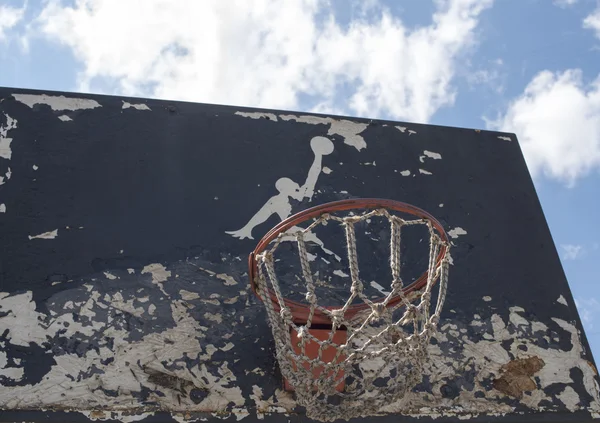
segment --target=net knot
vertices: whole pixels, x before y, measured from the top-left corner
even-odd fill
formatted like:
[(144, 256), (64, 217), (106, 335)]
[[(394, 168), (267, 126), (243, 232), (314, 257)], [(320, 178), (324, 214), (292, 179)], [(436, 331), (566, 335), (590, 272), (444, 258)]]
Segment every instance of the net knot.
[(271, 262), (273, 259), (273, 252), (271, 251), (264, 251), (264, 252), (260, 254), (257, 258), (261, 260), (262, 263)]
[(362, 216), (348, 216), (343, 219), (346, 224), (354, 224), (359, 222), (363, 219)]
[(312, 292), (307, 292), (305, 298), (308, 303), (312, 304), (316, 303), (317, 299), (316, 295)]
[(386, 310), (386, 307), (383, 302), (382, 304), (380, 301), (380, 303), (376, 303), (372, 305), (372, 310), (375, 318), (379, 319), (382, 317)]
[(280, 312), (280, 315), (283, 321), (287, 322), (291, 322), (292, 318), (292, 314), (290, 310), (286, 307), (283, 307)]
[(439, 316), (437, 315), (432, 315), (428, 323), (429, 324), (431, 324), (434, 328), (434, 330), (437, 326), (439, 322)]
[(350, 290), (352, 295), (357, 295), (361, 293), (363, 289), (362, 284), (359, 282), (361, 281), (356, 281), (352, 283)]
[(392, 290), (395, 292), (402, 290), (403, 286), (403, 283), (401, 279), (399, 277), (398, 279), (394, 279), (391, 285)]
[(297, 337), (301, 339), (305, 338), (308, 334), (308, 329), (305, 327), (307, 326), (299, 326), (297, 330)]
[(342, 325), (344, 318), (345, 313), (344, 309), (338, 309), (330, 311), (333, 324), (334, 327), (338, 327)]

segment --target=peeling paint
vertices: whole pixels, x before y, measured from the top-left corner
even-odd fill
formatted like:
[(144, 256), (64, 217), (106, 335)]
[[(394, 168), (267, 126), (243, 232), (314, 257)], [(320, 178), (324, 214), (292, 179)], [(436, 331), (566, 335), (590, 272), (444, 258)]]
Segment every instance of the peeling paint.
[(435, 160), (439, 160), (443, 158), (442, 157), (441, 154), (438, 153), (425, 150), (424, 150), (423, 154), (427, 157)]
[(511, 138), (508, 136), (499, 136), (496, 138), (507, 141), (511, 141)]
[(58, 117), (60, 120), (66, 122), (74, 120), (69, 117), (70, 116), (65, 115), (62, 115)]
[(13, 97), (18, 101), (32, 108), (38, 104), (42, 104), (50, 106), (51, 109), (55, 111), (61, 111), (68, 110), (73, 111), (77, 110), (94, 109), (102, 106), (97, 101), (89, 99), (71, 97), (46, 95), (46, 94), (37, 95), (29, 94), (13, 94)]
[(6, 213), (6, 211), (7, 209), (5, 204), (3, 203), (1, 204), (0, 205), (0, 213)]
[(250, 112), (241, 112), (239, 111), (234, 114), (244, 117), (254, 119), (266, 119), (274, 121), (278, 121), (277, 117), (276, 115), (272, 113)]
[(99, 410), (94, 410), (90, 411), (77, 411), (93, 421), (116, 420), (120, 421), (124, 423), (130, 423), (139, 421), (147, 418), (154, 415), (154, 412), (146, 412), (138, 414), (132, 414), (131, 412), (117, 411), (108, 411), (104, 412)]
[(375, 281), (371, 281), (370, 284), (373, 288), (377, 289), (380, 293), (387, 296), (390, 292), (388, 291), (381, 285)]
[[(67, 339), (82, 335), (112, 337), (116, 343), (112, 349), (89, 350), (82, 356), (71, 354), (53, 356), (56, 361), (45, 379), (33, 385), (6, 387), (0, 394), (0, 406), (14, 408), (17, 402), (24, 407), (58, 404), (79, 407), (115, 405), (137, 407), (133, 394), (142, 386), (155, 390), (159, 382), (166, 395), (154, 398), (165, 409), (175, 413), (185, 410), (223, 410), (233, 404), (232, 414), (239, 418), (247, 416), (251, 409), (244, 408), (248, 399), (258, 405), (257, 412), (290, 413), (295, 407), (292, 395), (280, 390), (267, 399), (263, 389), (253, 389), (246, 400), (227, 361), (210, 371), (205, 364), (192, 368), (164, 367), (158, 363), (177, 363), (183, 355), (200, 357), (208, 363), (218, 351), (230, 352), (235, 350), (234, 342), (227, 342), (219, 347), (201, 343), (211, 329), (202, 326), (190, 316), (184, 302), (176, 300), (169, 301), (175, 327), (148, 334), (138, 341), (127, 341), (125, 328), (115, 327), (111, 320), (100, 321), (97, 313), (104, 308), (118, 309), (142, 319), (146, 316), (139, 297), (126, 297), (120, 292), (102, 296), (89, 284), (86, 289), (88, 299), (71, 300), (58, 307), (64, 311), (50, 320), (36, 309), (31, 292), (17, 295), (0, 294), (0, 331), (6, 331), (6, 342), (24, 347), (34, 344), (41, 345), (58, 335)], [(476, 392), (487, 392), (489, 380), (500, 380), (516, 363), (509, 353), (521, 360), (536, 356), (546, 364), (533, 373), (539, 380), (533, 395), (522, 395), (518, 401), (529, 407), (539, 408), (541, 402), (552, 403), (551, 394), (544, 393), (543, 388), (558, 383), (572, 383), (570, 372), (573, 367), (581, 369), (587, 393), (597, 400), (598, 394), (593, 371), (581, 357), (583, 350), (576, 327), (557, 318), (555, 323), (572, 337), (569, 351), (536, 345), (535, 340), (524, 334), (545, 327), (544, 323), (526, 320), (524, 307), (513, 306), (506, 322), (496, 313), (486, 320), (475, 314), (471, 327), (486, 330), (487, 339), (467, 338), (471, 330), (464, 331), (459, 321), (445, 321), (436, 337), (437, 342), (428, 347), (430, 358), (423, 372), (431, 385), (430, 390), (410, 393), (402, 400), (389, 406), (385, 411), (419, 416), (452, 415), (452, 408), (446, 408), (442, 393), (452, 377), (473, 373), (472, 386), (458, 389), (452, 403), (460, 412), (460, 416), (514, 412), (514, 406), (495, 400), (504, 396), (503, 392), (494, 389), (483, 396), (475, 396)], [(570, 411), (581, 409), (581, 395), (567, 386), (555, 395)], [(23, 374), (22, 363), (9, 364), (0, 351), (0, 374), (17, 381)], [(177, 388), (187, 392), (193, 389), (203, 393), (201, 402), (194, 403), (188, 395), (177, 396)], [(84, 374), (95, 365), (102, 372), (80, 380), (72, 379), (68, 375)], [(203, 317), (216, 324), (226, 322), (221, 314), (206, 312)], [(260, 366), (246, 372), (261, 378), (271, 377), (270, 373)], [(532, 382), (518, 382), (520, 375), (507, 389), (513, 393)], [(120, 392), (118, 398), (104, 395), (98, 388)], [(73, 319), (74, 314), (88, 317), (91, 324)], [(111, 411), (94, 414), (97, 419), (109, 418)], [(527, 346), (527, 355), (523, 356), (518, 345)], [(520, 340), (504, 346), (503, 340)], [(133, 422), (136, 416), (121, 416)], [(152, 313), (153, 304), (149, 304), (148, 315)], [(138, 416), (152, 410), (139, 410)], [(102, 364), (109, 357), (114, 361)], [(129, 366), (139, 360), (141, 365)]]
[(171, 277), (171, 271), (166, 270), (166, 269), (162, 264), (158, 263), (154, 263), (144, 267), (141, 272), (143, 274), (151, 273), (152, 277), (152, 282), (157, 285), (164, 294), (168, 295), (163, 286), (163, 282), (167, 281), (168, 278)]
[(567, 409), (573, 412), (577, 410), (580, 399), (579, 396), (572, 387), (568, 386), (556, 397), (567, 407)]
[(222, 320), (222, 315), (217, 313), (205, 313), (204, 316), (207, 319), (212, 321), (216, 323), (222, 323), (223, 319)]
[(419, 171), (421, 174), (428, 175), (432, 175), (432, 173), (428, 171), (423, 169), (419, 169)]
[(37, 235), (32, 236), (28, 236), (29, 240), (38, 239), (53, 239), (57, 237), (58, 235), (58, 229), (55, 229), (55, 230), (47, 232)]
[(180, 290), (179, 292), (182, 299), (186, 301), (189, 301), (194, 300), (200, 298), (200, 296), (199, 294), (195, 292), (191, 292), (186, 290)]
[(395, 128), (399, 130), (402, 133), (408, 132), (409, 136), (413, 134), (416, 134), (416, 131), (412, 130), (408, 130), (407, 132), (407, 127), (401, 126), (395, 126)]
[(0, 125), (0, 157), (10, 160), (12, 156), (11, 144), (13, 139), (8, 137), (8, 133), (12, 130), (17, 128), (17, 120), (13, 118), (6, 114), (3, 115), (6, 117), (6, 125)]
[(466, 235), (467, 233), (467, 231), (460, 227), (457, 227), (453, 229), (449, 231), (448, 230), (448, 234), (451, 238), (455, 239), (462, 235)]
[(306, 123), (315, 125), (319, 124), (330, 125), (328, 132), (328, 135), (339, 135), (344, 138), (344, 143), (353, 147), (359, 151), (367, 147), (367, 143), (360, 134), (369, 126), (365, 123), (360, 123), (342, 119), (340, 120), (336, 119), (311, 116), (297, 116), (289, 114), (290, 115), (279, 115), (280, 118), (285, 121), (293, 120), (300, 123)]
[(237, 285), (238, 283), (234, 278), (226, 274), (217, 274), (216, 277), (221, 280), (224, 281), (224, 285), (226, 286), (230, 286)]
[[(49, 274), (29, 279), (39, 292), (0, 293), (0, 380), (0, 405), (3, 409), (78, 410), (91, 419), (139, 420), (161, 410), (177, 420), (266, 418), (266, 413), (278, 414), (277, 420), (301, 418), (292, 394), (282, 391), (270, 332), (259, 300), (250, 293), (243, 246), (221, 232), (218, 239), (192, 238), (193, 248), (186, 240), (158, 239), (150, 246), (117, 238), (83, 264), (93, 273), (86, 275), (68, 266), (48, 266)], [(460, 289), (448, 296), (451, 306), (442, 315), (439, 331), (429, 348), (422, 383), (401, 400), (382, 411), (403, 415), (465, 419), (477, 416), (551, 411), (559, 413), (597, 409), (598, 389), (589, 351), (584, 350), (574, 307), (534, 308), (530, 297), (486, 289), (486, 285), (475, 282), (486, 274), (480, 269), (461, 271), (458, 281), (474, 289), (460, 303)], [(305, 129), (312, 135), (329, 131), (330, 139), (315, 148), (309, 135), (297, 145), (306, 169), (290, 168), (290, 174), (259, 175), (247, 184), (252, 190), (259, 184), (261, 193), (258, 205), (231, 214), (230, 227), (219, 224), (220, 231), (249, 225), (258, 237), (279, 220), (312, 202), (358, 195), (358, 185), (381, 184), (383, 176), (359, 166), (366, 161), (383, 163), (381, 145), (369, 144), (368, 157), (351, 159), (341, 153), (358, 154), (345, 141), (369, 137), (368, 131), (344, 133), (330, 117), (304, 122), (323, 126)], [(81, 219), (41, 222), (17, 240), (40, 256), (66, 246), (68, 239), (97, 232), (87, 219), (88, 231), (76, 231)], [(417, 132), (403, 128), (404, 136), (385, 128), (408, 153), (394, 166), (402, 176), (420, 176), (416, 154), (423, 152), (423, 163), (442, 152), (445, 160), (433, 164), (440, 167), (455, 151), (428, 137), (405, 138)], [(518, 395), (518, 390), (494, 389), (494, 381), (502, 379), (510, 363), (536, 356), (545, 363), (525, 384), (535, 383), (535, 390)], [(344, 269), (335, 276), (347, 277), (346, 262), (333, 253), (345, 250), (311, 238), (311, 250), (329, 254), (314, 261), (317, 290), (332, 282), (321, 270), (331, 263)], [(465, 263), (472, 248), (481, 248), (479, 231), (454, 215), (458, 205), (452, 200), (447, 204), (442, 217), (450, 229), (459, 224), (469, 229), (468, 243), (456, 242), (457, 264)], [(53, 243), (26, 241), (24, 235), (70, 224), (69, 230)], [(13, 165), (12, 184), (30, 180), (32, 163), (38, 162), (47, 172), (45, 157)], [(136, 111), (121, 112), (120, 98), (90, 114), (121, 119)], [(386, 294), (390, 281), (363, 273), (365, 287), (373, 294)], [(232, 196), (208, 192), (205, 198), (211, 208), (225, 205)], [(544, 297), (545, 302), (567, 304), (559, 289)], [(239, 123), (271, 130), (273, 123), (234, 119)], [(71, 134), (79, 125), (56, 122), (54, 127)], [(32, 112), (60, 118), (61, 113), (54, 113), (45, 105)], [(268, 211), (265, 221), (250, 221), (262, 206)], [(13, 101), (9, 106), (21, 113), (33, 114), (30, 109)], [(344, 168), (353, 181), (343, 175), (325, 176)], [(29, 140), (7, 133), (16, 139), (12, 147)], [(360, 169), (374, 178), (361, 180)], [(471, 209), (474, 202), (462, 204), (458, 208)], [(13, 200), (3, 199), (14, 213)], [(27, 120), (18, 115), (20, 128)], [(444, 175), (435, 169), (436, 180)], [(367, 234), (374, 240), (376, 230)], [(128, 409), (137, 415), (124, 415)], [(336, 281), (348, 285), (349, 279)]]
[(145, 104), (144, 103), (134, 104), (124, 101), (123, 102), (122, 109), (134, 108), (134, 109), (138, 110), (142, 110), (151, 111), (151, 109)]

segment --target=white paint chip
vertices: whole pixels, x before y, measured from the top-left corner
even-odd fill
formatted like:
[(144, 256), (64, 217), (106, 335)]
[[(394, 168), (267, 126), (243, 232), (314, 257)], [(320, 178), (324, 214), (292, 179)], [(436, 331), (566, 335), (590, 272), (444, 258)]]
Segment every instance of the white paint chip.
[(69, 116), (65, 115), (63, 115), (59, 116), (59, 118), (60, 120), (65, 122), (69, 121), (73, 121), (72, 120)]
[(423, 169), (419, 169), (419, 171), (421, 174), (428, 175), (432, 175), (432, 173), (428, 171)]
[(411, 174), (410, 170), (403, 170), (405, 171), (401, 171), (400, 174), (403, 176), (410, 176)]
[(6, 213), (6, 206), (3, 202), (1, 205), (0, 203), (0, 213)]
[(313, 116), (279, 115), (279, 118), (285, 121), (293, 120), (300, 123), (304, 123), (316, 125), (320, 124), (329, 125), (328, 135), (339, 135), (344, 138), (344, 143), (354, 147), (359, 151), (367, 147), (367, 143), (360, 134), (368, 127), (368, 123), (360, 123), (342, 119), (341, 120), (330, 118), (319, 117)]
[(322, 170), (322, 172), (326, 174), (331, 174), (333, 170), (328, 167), (324, 166)]
[(0, 125), (0, 157), (10, 160), (12, 155), (12, 151), (10, 147), (11, 143), (13, 139), (8, 137), (8, 132), (13, 129), (17, 128), (17, 120), (13, 118), (6, 114), (3, 115), (6, 117), (6, 125)]
[(60, 96), (54, 96), (43, 94), (39, 95), (25, 94), (13, 94), (13, 97), (18, 101), (32, 108), (37, 104), (44, 104), (50, 106), (52, 110), (58, 111), (69, 110), (73, 111), (75, 110), (94, 109), (102, 106), (97, 101), (89, 99)]
[(557, 298), (557, 302), (566, 306), (568, 306), (568, 304), (566, 300), (563, 295), (560, 295), (558, 299)]
[(58, 229), (55, 229), (55, 230), (47, 232), (37, 235), (28, 237), (30, 240), (35, 239), (53, 239), (57, 237), (58, 235)]
[(128, 268), (127, 270), (129, 274), (134, 274), (135, 272), (136, 271), (132, 268)]
[(440, 208), (443, 208), (444, 206), (443, 202), (442, 204), (441, 202), (439, 205)]
[(441, 154), (435, 152), (431, 152), (426, 150), (422, 153), (427, 157), (436, 160), (442, 159), (442, 158)]
[(189, 301), (194, 300), (200, 298), (200, 296), (199, 294), (195, 292), (191, 292), (186, 290), (181, 290), (179, 291), (182, 299), (186, 301)]
[(506, 136), (499, 136), (496, 138), (507, 141), (512, 141), (510, 137)]
[(148, 265), (143, 268), (141, 273), (143, 274), (150, 273), (152, 276), (152, 283), (158, 286), (161, 291), (166, 295), (168, 295), (166, 291), (165, 291), (163, 287), (163, 283), (171, 276), (171, 271), (166, 270), (166, 269), (162, 264), (158, 263), (155, 263)]
[(225, 346), (220, 348), (221, 351), (225, 351), (225, 352), (230, 350), (234, 348), (234, 344), (230, 342), (228, 342)]
[(377, 290), (382, 294), (387, 296), (390, 293), (384, 289), (386, 288), (374, 281), (372, 281), (371, 280), (370, 285)]
[(33, 170), (37, 170), (40, 168), (36, 165), (34, 165), (32, 166)]
[(348, 277), (350, 276), (341, 270), (336, 270), (332, 273), (340, 277)]
[(221, 315), (220, 314), (206, 313), (205, 312), (204, 317), (207, 319), (213, 321), (217, 323), (222, 323), (223, 320)]
[(460, 227), (456, 227), (448, 232), (448, 234), (450, 237), (455, 239), (459, 237), (457, 236), (466, 235), (467, 233), (467, 231)]
[(276, 115), (271, 113), (251, 112), (239, 112), (239, 111), (234, 114), (244, 117), (254, 119), (266, 119), (274, 121), (278, 121), (278, 119)]
[(145, 104), (141, 103), (137, 104), (133, 104), (128, 102), (123, 101), (122, 109), (135, 108), (133, 109), (140, 110), (144, 110), (151, 111), (151, 109)]
[(567, 386), (561, 393), (556, 396), (566, 407), (569, 411), (573, 412), (577, 411), (580, 400), (579, 394), (570, 386)]
[(489, 302), (492, 300), (492, 297), (489, 296), (484, 296), (482, 299), (484, 300), (482, 301)]
[(224, 281), (224, 285), (226, 286), (230, 286), (237, 285), (238, 283), (234, 278), (226, 274), (217, 274), (216, 277), (221, 280)]
[(114, 280), (118, 278), (117, 277), (111, 273), (107, 271), (105, 272), (104, 273), (105, 277), (110, 280)]

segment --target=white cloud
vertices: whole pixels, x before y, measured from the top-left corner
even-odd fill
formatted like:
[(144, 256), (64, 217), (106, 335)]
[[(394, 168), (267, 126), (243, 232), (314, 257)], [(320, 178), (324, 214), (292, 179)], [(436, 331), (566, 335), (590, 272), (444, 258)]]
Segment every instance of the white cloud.
[(583, 27), (595, 31), (596, 37), (600, 39), (600, 7), (598, 7), (595, 11), (586, 17), (583, 22)]
[(505, 73), (503, 70), (504, 64), (502, 59), (499, 58), (489, 62), (486, 68), (482, 68), (469, 73), (466, 77), (471, 89), (479, 89), (479, 85), (488, 87), (501, 95), (505, 88), (504, 85)]
[(576, 305), (582, 321), (588, 330), (592, 329), (600, 311), (600, 302), (596, 298), (592, 297), (592, 298), (581, 299), (581, 298), (575, 300)]
[(0, 42), (5, 41), (7, 37), (7, 31), (14, 27), (24, 16), (25, 7), (21, 8), (17, 8), (9, 6), (4, 5), (0, 5)]
[(584, 253), (584, 249), (581, 245), (563, 244), (565, 245), (561, 245), (564, 254), (563, 255), (563, 259), (566, 260), (575, 260), (579, 258), (581, 258)]
[(310, 99), (304, 109), (331, 110), (343, 103), (346, 113), (427, 121), (439, 108), (453, 104), (455, 93), (452, 83), (458, 61), (473, 48), (479, 14), (492, 5), (492, 0), (436, 0), (437, 9), (429, 25), (411, 29), (373, 0), (345, 27), (336, 20), (327, 0), (249, 0), (183, 2), (164, 0), (80, 0), (75, 3), (50, 0), (37, 20), (38, 29), (49, 38), (70, 47), (83, 66), (80, 90), (98, 92), (100, 86), (117, 86), (119, 93), (206, 102), (288, 109), (299, 107), (300, 96)]
[(600, 167), (600, 77), (588, 85), (583, 83), (580, 70), (568, 70), (561, 73), (553, 73), (549, 71), (543, 71), (536, 75), (525, 89), (524, 93), (509, 104), (506, 114), (494, 122), (487, 122), (490, 128), (517, 134), (530, 171), (534, 177), (544, 174), (549, 177), (563, 182), (569, 186), (573, 186), (577, 179), (586, 175)]
[(579, 0), (555, 0), (553, 1), (554, 5), (564, 8), (571, 6), (573, 6)]

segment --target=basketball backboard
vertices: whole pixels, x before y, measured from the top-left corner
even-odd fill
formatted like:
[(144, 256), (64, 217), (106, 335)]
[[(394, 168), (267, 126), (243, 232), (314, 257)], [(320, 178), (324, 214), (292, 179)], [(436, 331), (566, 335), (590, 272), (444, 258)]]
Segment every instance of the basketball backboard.
[[(419, 384), (401, 401), (389, 405), (378, 419), (382, 421), (439, 421), (584, 422), (600, 418), (597, 373), (563, 270), (515, 135), (469, 129), (178, 102), (2, 88), (0, 92), (0, 390), (0, 421), (170, 421), (264, 419), (279, 423), (304, 418), (291, 393), (284, 390), (263, 305), (249, 290), (247, 258), (265, 232), (294, 213), (330, 201), (364, 197), (386, 198), (413, 204), (431, 213), (442, 223), (452, 242), (449, 286), (437, 334), (428, 349), (429, 359)], [(314, 265), (333, 274), (324, 284), (332, 293), (348, 281), (342, 246), (326, 235), (313, 239)], [(389, 248), (384, 230), (369, 232), (370, 254), (360, 270), (373, 297), (387, 290), (378, 260), (389, 259), (378, 248)], [(415, 234), (413, 251), (419, 252), (419, 236)]]

